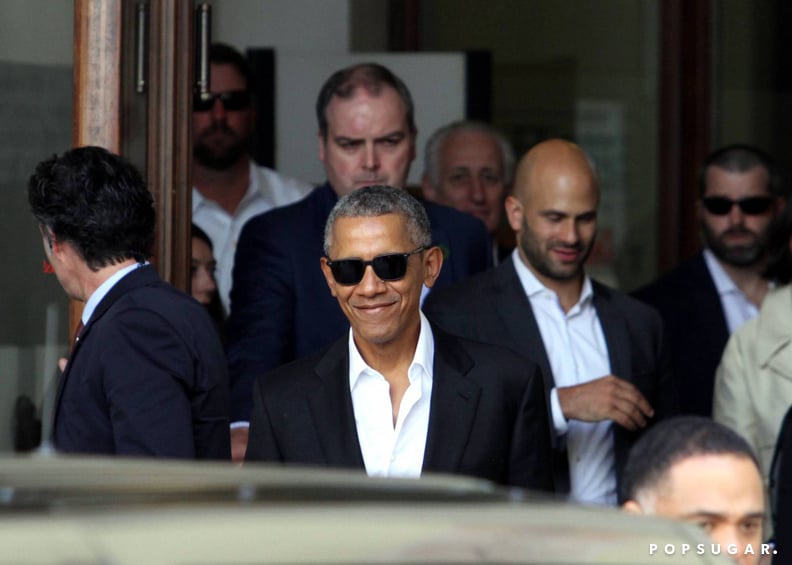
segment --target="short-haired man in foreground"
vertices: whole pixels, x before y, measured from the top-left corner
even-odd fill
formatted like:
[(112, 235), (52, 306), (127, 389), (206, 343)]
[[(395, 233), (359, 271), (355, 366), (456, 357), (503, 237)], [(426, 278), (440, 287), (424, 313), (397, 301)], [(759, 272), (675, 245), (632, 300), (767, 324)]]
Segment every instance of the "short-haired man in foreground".
[[(316, 265), (321, 257), (325, 223), (333, 207), (340, 197), (367, 185), (387, 185), (405, 189), (409, 168), (415, 154), (415, 138), (417, 134), (412, 97), (405, 83), (387, 68), (374, 63), (363, 63), (335, 71), (324, 83), (317, 98), (319, 159), (323, 162), (327, 181), (299, 202), (273, 210), (252, 219), (242, 231), (237, 248), (233, 280), (232, 309), (227, 328), (227, 353), (231, 378), (232, 410), (232, 446), (235, 461), (243, 459), (255, 377), (285, 363), (315, 352), (346, 334), (349, 324), (327, 291), (324, 278)], [(491, 246), (485, 226), (478, 220), (456, 210), (429, 202), (423, 202), (431, 224), (432, 243), (444, 248), (445, 259), (444, 268), (435, 282), (436, 289), (488, 268), (491, 262)]]
[(68, 453), (208, 459), (230, 459), (228, 377), (223, 351), (215, 328), (203, 305), (162, 281), (148, 260), (154, 238), (155, 212), (151, 195), (138, 171), (128, 162), (100, 147), (81, 147), (41, 162), (29, 182), (28, 199), (43, 238), (45, 253), (63, 289), (71, 299), (85, 303), (77, 339), (59, 382), (53, 420), (53, 441), (57, 450)]
[(702, 527), (717, 545), (707, 547), (746, 565), (758, 563), (763, 553), (768, 554), (769, 548), (762, 545), (762, 528), (765, 506), (762, 480), (755, 455), (745, 440), (726, 426), (700, 416), (680, 416), (661, 422), (651, 429), (635, 444), (628, 458), (621, 487), (620, 498), (625, 511), (679, 519)]
[(443, 264), (443, 252), (433, 244), (426, 209), (404, 190), (385, 186), (370, 186), (353, 191), (338, 201), (327, 220), (321, 268), (328, 286), (351, 326), (349, 333), (317, 354), (280, 367), (256, 380), (246, 461), (265, 461), (365, 469), (370, 476), (416, 477), (427, 471), (477, 476), (504, 484), (547, 490), (552, 488), (550, 434), (542, 380), (537, 367), (505, 349), (460, 339), (430, 325), (419, 309), (422, 287), (434, 285)]

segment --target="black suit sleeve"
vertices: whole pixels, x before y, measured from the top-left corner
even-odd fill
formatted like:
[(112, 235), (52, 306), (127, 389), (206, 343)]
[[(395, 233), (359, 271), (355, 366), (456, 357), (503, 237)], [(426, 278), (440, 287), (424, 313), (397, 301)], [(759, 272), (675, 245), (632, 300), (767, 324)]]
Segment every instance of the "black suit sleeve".
[(231, 421), (247, 421), (250, 417), (252, 403), (251, 398), (255, 378), (278, 366), (294, 357), (293, 329), (294, 325), (294, 290), (293, 271), (288, 249), (283, 244), (283, 232), (279, 233), (278, 226), (271, 226), (273, 216), (266, 214), (248, 222), (240, 235), (236, 252), (231, 295), (231, 312), (227, 325), (227, 356), (229, 365), (231, 392)]
[(283, 462), (283, 457), (276, 443), (273, 428), (264, 398), (261, 379), (258, 379), (255, 384), (253, 394), (253, 407), (250, 419), (250, 425), (248, 445), (245, 457), (245, 461)]
[[(103, 378), (102, 385), (106, 395), (116, 453), (121, 455), (195, 458), (192, 414), (190, 401), (185, 391), (193, 386), (191, 374), (186, 374), (186, 368), (193, 369), (193, 360), (185, 345), (172, 328), (157, 314), (142, 308), (130, 308), (120, 314), (116, 323), (105, 327), (101, 336), (100, 357)], [(215, 424), (227, 435), (227, 419), (221, 408), (217, 407)]]

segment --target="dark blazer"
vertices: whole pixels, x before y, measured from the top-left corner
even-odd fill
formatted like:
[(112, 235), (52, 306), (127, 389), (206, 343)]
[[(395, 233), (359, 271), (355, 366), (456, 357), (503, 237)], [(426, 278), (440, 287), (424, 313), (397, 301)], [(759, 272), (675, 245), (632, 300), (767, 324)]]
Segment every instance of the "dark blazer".
[[(535, 365), (526, 365), (525, 360), (504, 349), (457, 338), (433, 326), (435, 353), (428, 434), (422, 471), (461, 474), (492, 480), (502, 484), (545, 490), (552, 490), (552, 458), (542, 380)], [(349, 384), (348, 337), (343, 337), (322, 352), (279, 368), (256, 380), (246, 461), (270, 461), (294, 464), (363, 469), (364, 463), (358, 439)]]
[[(252, 403), (252, 389), (255, 378), (275, 367), (319, 350), (342, 336), (349, 327), (347, 320), (329, 290), (320, 268), (326, 219), (338, 199), (330, 184), (324, 184), (297, 203), (273, 210), (251, 219), (242, 230), (237, 246), (231, 295), (231, 310), (226, 329), (227, 351), (231, 380), (233, 420), (248, 420)], [(432, 227), (433, 242), (449, 253), (435, 287), (446, 286), (473, 273), (485, 270), (490, 263), (492, 253), (488, 232), (480, 220), (452, 209), (428, 202), (424, 202)]]
[(715, 373), (726, 345), (729, 335), (726, 319), (719, 296), (702, 254), (700, 253), (694, 257), (652, 283), (634, 292), (634, 296), (659, 311), (663, 320), (676, 388), (680, 393), (680, 412), (686, 414), (697, 414), (710, 417), (712, 412)]
[(101, 301), (80, 334), (58, 386), (53, 423), (55, 448), (62, 452), (211, 459), (230, 459), (227, 370), (221, 344), (213, 323), (202, 305), (161, 280), (153, 266), (142, 266), (124, 276)]
[[(424, 305), (424, 311), (429, 319), (446, 330), (465, 337), (506, 347), (524, 356), (538, 364), (545, 380), (546, 394), (555, 386), (552, 370), (532, 308), (518, 277), (512, 257), (492, 270), (475, 276), (456, 286), (430, 294)], [(676, 397), (671, 379), (669, 363), (664, 350), (660, 318), (655, 311), (624, 294), (593, 281), (594, 303), (606, 339), (612, 373), (630, 382), (638, 388), (655, 410), (655, 421), (676, 413)], [(619, 482), (629, 449), (640, 434), (615, 425), (614, 430), (614, 448), (617, 478)], [(568, 490), (569, 478), (561, 474), (556, 476), (557, 491)], [(556, 465), (556, 469), (563, 473), (563, 465)]]
[(786, 413), (780, 429), (769, 479), (770, 487), (770, 498), (772, 514), (774, 537), (776, 541), (778, 552), (772, 561), (772, 565), (785, 565), (792, 564), (792, 407)]

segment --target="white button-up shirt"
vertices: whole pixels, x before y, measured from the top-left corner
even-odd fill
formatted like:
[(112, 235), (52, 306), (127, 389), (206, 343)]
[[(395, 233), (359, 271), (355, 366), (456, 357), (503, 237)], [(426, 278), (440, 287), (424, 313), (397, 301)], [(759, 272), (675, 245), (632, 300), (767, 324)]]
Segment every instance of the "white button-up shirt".
[(234, 258), (238, 239), (242, 229), (249, 219), (274, 208), (292, 203), (304, 197), (313, 189), (311, 184), (285, 176), (265, 167), (260, 167), (250, 160), (250, 183), (248, 189), (233, 216), (229, 215), (223, 208), (213, 201), (203, 197), (197, 189), (193, 188), (192, 195), (192, 221), (206, 233), (212, 242), (213, 254), (217, 262), (215, 276), (219, 294), (226, 313), (230, 312), (230, 296)]
[(706, 264), (717, 290), (727, 323), (729, 334), (731, 334), (743, 324), (758, 315), (759, 310), (738, 287), (725, 271), (711, 250), (705, 249), (703, 253)]
[(434, 343), (431, 327), (421, 312), (421, 328), (413, 360), (408, 370), (409, 385), (401, 401), (395, 427), (393, 421), (389, 384), (382, 374), (367, 365), (355, 346), (351, 329), (349, 335), (349, 381), (358, 437), (367, 475), (381, 477), (420, 477), (422, 468), (429, 421), (433, 375)]
[(556, 433), (565, 439), (568, 454), (570, 473), (570, 497), (573, 501), (607, 505), (615, 505), (617, 501), (612, 421), (588, 422), (564, 419), (556, 388), (573, 386), (595, 380), (611, 373), (607, 344), (593, 301), (591, 280), (585, 276), (579, 301), (565, 314), (555, 292), (545, 287), (526, 266), (515, 248), (512, 257), (521, 283), (532, 306), (551, 368), (555, 385), (551, 392), (551, 410)]

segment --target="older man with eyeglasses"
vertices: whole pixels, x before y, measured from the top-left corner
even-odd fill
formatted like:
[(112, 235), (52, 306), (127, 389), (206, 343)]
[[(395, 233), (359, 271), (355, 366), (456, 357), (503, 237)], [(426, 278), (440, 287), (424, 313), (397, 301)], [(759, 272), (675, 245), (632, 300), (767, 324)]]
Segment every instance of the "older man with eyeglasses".
[(773, 159), (758, 148), (749, 145), (737, 144), (724, 147), (714, 152), (705, 160), (700, 177), (697, 211), (700, 223), (704, 249), (694, 257), (635, 293), (636, 297), (656, 308), (663, 318), (680, 405), (681, 413), (710, 416), (712, 412), (715, 372), (729, 336), (746, 321), (756, 316), (768, 289), (768, 280), (761, 276), (767, 264), (767, 246), (770, 226), (783, 206), (780, 179)]
[(364, 469), (370, 477), (418, 477), (428, 471), (476, 476), (508, 485), (547, 490), (552, 488), (549, 422), (539, 368), (508, 350), (455, 337), (430, 324), (420, 310), (422, 288), (434, 286), (443, 264), (443, 252), (434, 245), (426, 208), (402, 189), (373, 185), (348, 193), (334, 206), (327, 221), (321, 266), (328, 288), (351, 325), (345, 336), (318, 353), (281, 367), (256, 379), (246, 461), (265, 461), (320, 466)]

